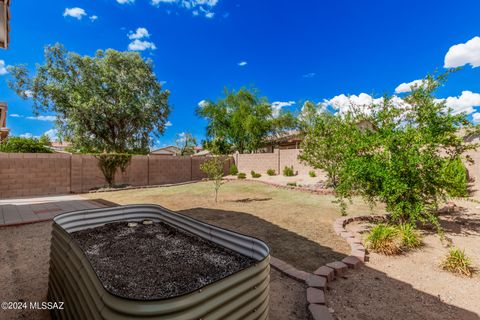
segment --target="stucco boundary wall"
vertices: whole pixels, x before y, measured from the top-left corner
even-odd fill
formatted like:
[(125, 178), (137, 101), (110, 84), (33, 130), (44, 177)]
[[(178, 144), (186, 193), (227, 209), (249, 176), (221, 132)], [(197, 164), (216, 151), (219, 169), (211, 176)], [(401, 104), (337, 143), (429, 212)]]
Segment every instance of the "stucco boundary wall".
[(278, 173), (282, 173), (285, 166), (289, 167), (293, 166), (294, 172), (298, 172), (298, 174), (308, 174), (309, 171), (316, 171), (318, 175), (321, 170), (316, 170), (302, 163), (298, 158), (301, 152), (301, 149), (277, 149), (272, 153), (235, 154), (233, 156), (239, 172), (250, 173), (252, 170), (259, 173), (266, 173), (268, 169), (273, 169)]
[[(106, 186), (106, 182), (97, 164), (97, 160), (94, 156), (84, 155), (60, 154), (1, 153), (0, 154), (0, 199), (9, 198), (88, 192), (93, 189)], [(200, 165), (208, 159), (207, 157), (189, 157), (157, 156), (152, 155), (148, 156), (133, 156), (130, 164), (125, 173), (117, 172), (115, 184), (124, 184), (135, 186), (144, 186), (170, 184), (201, 180), (207, 176), (200, 170)], [(229, 172), (230, 166), (234, 160), (228, 157), (224, 168), (226, 176)]]

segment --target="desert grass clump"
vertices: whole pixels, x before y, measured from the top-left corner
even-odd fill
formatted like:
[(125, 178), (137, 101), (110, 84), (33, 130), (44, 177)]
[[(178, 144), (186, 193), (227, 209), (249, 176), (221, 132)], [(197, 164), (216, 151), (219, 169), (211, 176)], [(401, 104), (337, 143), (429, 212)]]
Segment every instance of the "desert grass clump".
[(311, 170), (312, 171), (308, 171), (310, 172), (308, 173), (310, 177), (314, 178), (315, 177), (317, 176), (315, 171)]
[(420, 247), (422, 244), (421, 237), (419, 233), (412, 224), (411, 224), (405, 223), (407, 224), (401, 224), (397, 226), (397, 227), (403, 248), (408, 250)]
[(393, 226), (388, 225), (384, 224), (378, 224), (372, 228), (367, 237), (367, 244), (370, 249), (376, 252), (381, 253), (387, 255), (392, 255), (397, 254), (402, 251), (401, 247), (400, 234), (398, 229)]
[(474, 272), (470, 258), (467, 257), (464, 250), (460, 250), (459, 248), (451, 248), (449, 252), (441, 263), (441, 267), (445, 270), (454, 273), (469, 277), (471, 277)]

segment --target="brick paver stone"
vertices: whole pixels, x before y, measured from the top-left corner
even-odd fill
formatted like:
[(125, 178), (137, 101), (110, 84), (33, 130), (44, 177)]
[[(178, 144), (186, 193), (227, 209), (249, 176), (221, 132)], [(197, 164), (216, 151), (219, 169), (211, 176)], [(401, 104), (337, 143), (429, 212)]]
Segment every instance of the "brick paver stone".
[(323, 266), (319, 268), (313, 273), (319, 276), (325, 277), (327, 280), (327, 282), (330, 282), (334, 280), (334, 269), (331, 268), (326, 266)]
[(341, 273), (345, 272), (348, 268), (348, 267), (345, 263), (338, 261), (334, 261), (336, 262), (332, 262), (325, 265), (335, 270), (335, 275), (343, 274)]
[(315, 304), (310, 304), (308, 308), (314, 320), (334, 320), (333, 316), (330, 314), (327, 307), (323, 305)]
[(306, 280), (306, 283), (309, 287), (313, 287), (323, 289), (326, 287), (326, 282), (327, 284), (326, 278), (312, 274), (311, 275), (310, 274)]
[(316, 288), (309, 287), (307, 290), (307, 300), (309, 304), (320, 304), (325, 305), (325, 295), (324, 291), (321, 290)]
[(358, 268), (361, 264), (361, 263), (360, 259), (354, 256), (348, 256), (341, 261), (346, 264), (349, 268), (354, 269)]

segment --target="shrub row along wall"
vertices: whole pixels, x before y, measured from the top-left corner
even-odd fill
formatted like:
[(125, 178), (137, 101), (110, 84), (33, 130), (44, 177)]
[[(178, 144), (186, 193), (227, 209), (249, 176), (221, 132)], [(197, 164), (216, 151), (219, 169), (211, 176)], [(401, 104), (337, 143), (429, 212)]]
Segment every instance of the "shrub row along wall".
[[(96, 158), (92, 156), (63, 154), (42, 154), (0, 153), (0, 199), (5, 198), (87, 192), (95, 188), (104, 187), (106, 183), (102, 173), (98, 167)], [(116, 176), (116, 184), (126, 184), (134, 186), (140, 186), (159, 185), (195, 181), (207, 177), (200, 169), (200, 165), (208, 158), (202, 157), (141, 156), (133, 156), (131, 163), (125, 173), (118, 172)], [(227, 174), (233, 160), (229, 158), (225, 163), (225, 173)]]
[[(301, 163), (298, 157), (301, 152), (301, 149), (286, 149), (282, 150), (277, 149), (272, 153), (242, 154), (235, 154), (234, 159), (239, 171), (242, 172), (248, 173), (253, 170), (254, 172), (264, 173), (269, 169), (274, 169), (276, 172), (281, 174), (285, 166), (293, 166), (293, 169), (300, 174), (308, 174), (313, 168)], [(320, 170), (315, 170), (318, 174), (322, 174)]]

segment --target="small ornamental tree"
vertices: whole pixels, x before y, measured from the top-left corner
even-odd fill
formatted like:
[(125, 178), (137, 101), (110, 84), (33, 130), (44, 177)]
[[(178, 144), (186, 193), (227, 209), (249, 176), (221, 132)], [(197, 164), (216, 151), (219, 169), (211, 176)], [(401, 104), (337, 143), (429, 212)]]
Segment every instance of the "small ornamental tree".
[(188, 133), (182, 133), (177, 135), (177, 138), (176, 143), (179, 150), (178, 153), (179, 156), (187, 156), (192, 155), (195, 153), (195, 149), (194, 149), (197, 145), (197, 141), (195, 137), (192, 134)]
[(104, 175), (105, 179), (110, 187), (115, 187), (115, 174), (119, 168), (124, 174), (126, 170), (131, 161), (131, 154), (123, 154), (109, 153), (107, 154), (99, 154), (95, 156), (97, 158), (99, 167)]
[[(434, 94), (437, 88), (445, 82), (447, 74), (436, 77), (428, 76), (421, 86), (412, 88), (412, 92), (402, 99), (385, 97), (381, 103), (361, 108), (353, 108), (349, 111), (335, 115), (343, 128), (348, 128), (344, 136), (346, 142), (338, 170), (335, 190), (344, 211), (345, 199), (358, 194), (372, 205), (378, 202), (386, 203), (386, 209), (391, 215), (392, 221), (399, 223), (431, 222), (440, 228), (434, 212), (438, 207), (439, 202), (446, 199), (446, 196), (456, 190), (466, 190), (466, 180), (463, 175), (458, 179), (452, 179), (451, 171), (460, 171), (450, 165), (462, 158), (468, 159), (464, 152), (477, 148), (475, 144), (466, 143), (460, 132), (470, 133), (471, 125), (464, 114), (454, 114), (451, 109), (447, 108), (444, 101), (435, 98)], [(316, 150), (320, 147), (317, 143), (317, 147), (307, 148), (304, 152), (306, 161), (317, 167), (319, 162), (313, 160), (316, 156), (326, 161), (328, 153)], [(307, 131), (307, 142), (317, 138), (311, 136), (320, 130)]]
[(201, 164), (200, 168), (208, 177), (212, 181), (214, 186), (215, 198), (215, 202), (217, 202), (219, 189), (224, 182), (223, 178), (224, 174), (224, 161), (219, 157), (212, 157), (206, 161), (202, 164)]

